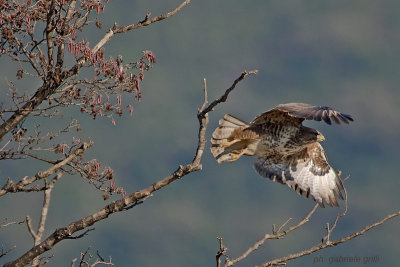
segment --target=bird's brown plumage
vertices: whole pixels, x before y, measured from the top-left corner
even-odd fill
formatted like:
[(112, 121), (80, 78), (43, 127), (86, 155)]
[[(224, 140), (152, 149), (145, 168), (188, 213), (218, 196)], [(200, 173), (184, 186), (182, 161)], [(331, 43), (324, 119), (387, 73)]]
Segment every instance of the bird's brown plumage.
[(343, 199), (342, 193), (343, 185), (337, 174), (328, 163), (323, 149), (319, 142), (322, 136), (318, 131), (301, 125), (304, 120), (324, 121), (330, 125), (332, 121), (338, 124), (342, 122), (347, 123), (354, 120), (350, 115), (344, 114), (325, 106), (314, 106), (302, 103), (289, 103), (279, 105), (273, 109), (265, 112), (258, 116), (251, 122), (247, 123), (228, 114), (219, 121), (219, 126), (213, 133), (211, 141), (212, 145), (211, 151), (218, 162), (235, 161), (243, 155), (252, 156), (258, 158), (254, 165), (256, 171), (262, 176), (289, 186), (301, 195), (312, 198), (322, 206), (325, 204), (338, 206), (335, 195)]

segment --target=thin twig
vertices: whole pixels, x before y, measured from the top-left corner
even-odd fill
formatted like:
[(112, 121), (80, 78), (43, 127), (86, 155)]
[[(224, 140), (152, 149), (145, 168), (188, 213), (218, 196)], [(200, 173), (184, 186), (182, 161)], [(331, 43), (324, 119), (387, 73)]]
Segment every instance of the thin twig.
[(7, 218), (4, 223), (0, 224), (0, 228), (2, 228), (6, 227), (10, 225), (19, 224), (21, 224), (25, 223), (25, 220), (20, 221), (18, 222), (14, 221), (10, 222), (7, 222)]
[(124, 208), (124, 210), (128, 210), (133, 208), (136, 207), (136, 206), (141, 204), (145, 202), (142, 200), (139, 201), (137, 201), (130, 205)]
[(199, 110), (199, 112), (202, 112), (205, 108), (208, 103), (208, 99), (207, 86), (206, 78), (204, 78), (203, 81), (203, 87), (204, 99), (203, 104)]
[(141, 21), (138, 23), (125, 26), (119, 26), (115, 25), (114, 28), (110, 29), (108, 33), (96, 44), (92, 51), (95, 53), (111, 39), (115, 34), (124, 33), (131, 30), (141, 28), (147, 26), (151, 24), (165, 19), (176, 14), (177, 13), (184, 7), (190, 3), (190, 0), (186, 0), (183, 2), (177, 7), (173, 10), (167, 13), (150, 19), (148, 15), (147, 14), (145, 20)]
[[(93, 267), (98, 265), (102, 265), (115, 266), (113, 265), (111, 257), (109, 257), (109, 261), (107, 262), (101, 257), (98, 251), (96, 253), (98, 257), (93, 263), (90, 262), (94, 259), (93, 255), (90, 253), (89, 252), (90, 248), (89, 246), (83, 254), (81, 251), (79, 267), (80, 266), (82, 266)], [(74, 267), (74, 265), (77, 260), (77, 258), (74, 258), (71, 263), (71, 267)]]
[(62, 167), (71, 162), (76, 157), (81, 155), (89, 148), (93, 145), (93, 141), (89, 141), (91, 142), (86, 142), (82, 144), (82, 146), (72, 153), (67, 157), (63, 160), (55, 164), (46, 170), (37, 172), (34, 176), (30, 178), (24, 177), (16, 184), (9, 178), (7, 182), (0, 190), (0, 197), (10, 192), (12, 193), (24, 191), (25, 186), (29, 185), (33, 183), (38, 180), (46, 178)]
[(327, 223), (327, 232), (326, 236), (321, 240), (324, 241), (328, 244), (330, 243), (330, 238), (331, 234), (336, 227), (338, 222), (340, 218), (344, 217), (347, 213), (348, 209), (348, 196), (346, 188), (344, 186), (345, 199), (345, 203), (343, 211), (337, 215), (334, 222), (332, 226), (329, 225), (329, 223)]
[(44, 74), (37, 64), (36, 64), (31, 56), (31, 55), (24, 47), (19, 39), (14, 35), (13, 34), (13, 38), (23, 52), (25, 56), (31, 65), (35, 70), (40, 78), (43, 80), (45, 79), (45, 75)]
[(35, 245), (39, 244), (41, 240), (45, 228), (45, 224), (47, 217), (48, 211), (50, 203), (52, 189), (53, 189), (56, 182), (62, 177), (62, 173), (60, 171), (51, 181), (47, 187), (47, 188), (44, 193), (44, 197), (41, 215), (37, 233), (37, 240), (35, 240)]
[(221, 265), (221, 256), (225, 256), (227, 259), (226, 253), (227, 249), (223, 244), (223, 239), (221, 237), (217, 237), (217, 238), (219, 242), (219, 250), (216, 255), (217, 267), (220, 267)]
[(104, 261), (104, 259), (100, 254), (98, 250), (97, 249), (96, 253), (100, 260), (103, 261)]
[(208, 106), (203, 110), (200, 112), (205, 114), (208, 113), (213, 110), (215, 106), (221, 103), (226, 101), (228, 96), (231, 91), (235, 89), (236, 85), (242, 80), (249, 75), (253, 75), (258, 74), (258, 70), (254, 70), (250, 71), (243, 71), (241, 75), (235, 80), (231, 87), (228, 88), (222, 96), (214, 101)]
[(95, 230), (95, 228), (90, 228), (88, 229), (81, 234), (80, 234), (76, 236), (71, 236), (64, 238), (67, 239), (79, 239), (87, 235), (88, 233), (89, 232)]
[(281, 233), (281, 229), (291, 220), (289, 218), (275, 233), (269, 234), (265, 234), (260, 240), (255, 243), (250, 247), (241, 255), (238, 257), (232, 260), (227, 260), (227, 261), (224, 266), (225, 267), (231, 266), (246, 258), (247, 256), (256, 250), (262, 245), (264, 244), (266, 240), (273, 239), (280, 239), (282, 238), (290, 232), (298, 228), (304, 224), (309, 221), (310, 218), (319, 206), (320, 205), (316, 204), (315, 205), (307, 215), (298, 223), (297, 224), (290, 227), (286, 230), (282, 232)]
[[(34, 244), (35, 246), (41, 243), (42, 237), (45, 229), (45, 225), (48, 213), (51, 198), (51, 194), (52, 190), (53, 189), (56, 182), (61, 178), (62, 174), (60, 171), (51, 181), (47, 186), (47, 181), (45, 180), (46, 186), (45, 184), (46, 189), (44, 192), (44, 198), (43, 203), (38, 229), (35, 233), (31, 225), (31, 220), (29, 216), (27, 216), (28, 229), (34, 240)], [(49, 260), (42, 261), (37, 257), (35, 258), (34, 258), (31, 265), (35, 267), (43, 265)]]
[(33, 231), (32, 222), (31, 224), (32, 220), (29, 215), (27, 216), (26, 217), (26, 221), (25, 219), (27, 226), (28, 230), (34, 240), (36, 240), (37, 236), (36, 238), (36, 234), (34, 230)]

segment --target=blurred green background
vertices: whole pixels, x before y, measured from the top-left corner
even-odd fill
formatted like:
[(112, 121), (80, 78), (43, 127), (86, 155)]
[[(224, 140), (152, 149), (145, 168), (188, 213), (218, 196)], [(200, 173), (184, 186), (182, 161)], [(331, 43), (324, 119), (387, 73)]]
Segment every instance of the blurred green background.
[[(142, 101), (134, 104), (133, 117), (126, 116), (117, 119), (115, 128), (107, 118), (94, 120), (75, 111), (65, 111), (63, 121), (28, 119), (25, 123), (32, 125), (37, 123), (50, 128), (67, 124), (74, 117), (82, 122), (81, 136), (89, 137), (96, 143), (85, 158), (93, 157), (114, 169), (118, 185), (129, 193), (143, 188), (173, 172), (178, 165), (190, 162), (195, 152), (198, 127), (196, 113), (203, 100), (202, 81), (206, 77), (210, 102), (220, 96), (244, 70), (258, 69), (260, 74), (247, 78), (239, 84), (226, 103), (217, 107), (210, 115), (208, 139), (222, 114), (229, 113), (248, 121), (260, 113), (280, 103), (299, 102), (329, 106), (354, 116), (355, 122), (349, 125), (333, 126), (312, 122), (305, 123), (321, 131), (327, 137), (323, 145), (332, 166), (350, 177), (346, 182), (349, 198), (349, 214), (341, 220), (331, 239), (337, 239), (400, 209), (399, 187), (400, 113), (400, 1), (391, 0), (271, 1), (194, 0), (177, 15), (147, 27), (115, 37), (106, 48), (106, 56), (122, 54), (127, 62), (136, 60), (144, 50), (153, 50), (158, 62), (145, 76)], [(214, 266), (218, 244), (217, 237), (222, 237), (231, 257), (237, 256), (265, 234), (270, 232), (273, 224), (280, 225), (289, 218), (295, 223), (308, 213), (315, 203), (300, 197), (288, 188), (259, 177), (252, 168), (253, 158), (243, 158), (231, 164), (218, 165), (210, 153), (208, 142), (203, 159), (203, 170), (189, 175), (158, 192), (143, 204), (124, 213), (116, 214), (94, 226), (96, 230), (80, 240), (62, 241), (47, 256), (55, 255), (47, 266), (69, 266), (71, 261), (89, 246), (94, 255), (97, 249), (106, 260), (110, 255), (115, 266)], [(400, 218), (397, 218), (354, 240), (291, 262), (288, 266), (325, 266), (330, 257), (380, 257), (375, 266), (393, 266), (399, 263)], [(51, 234), (55, 229), (96, 211), (107, 203), (84, 179), (65, 175), (54, 189), (45, 236)], [(332, 222), (341, 208), (319, 208), (309, 223), (281, 240), (269, 241), (237, 266), (251, 266), (313, 246), (324, 236), (326, 222)], [(91, 30), (83, 33), (92, 46), (116, 22), (122, 25), (138, 22), (149, 12), (155, 16), (175, 8), (180, 0), (113, 1), (106, 5), (105, 13), (100, 15), (103, 20), (103, 30)], [(0, 207), (0, 219), (19, 220), (30, 214), (36, 225), (43, 195), (19, 193), (2, 197)], [(0, 264), (15, 258), (32, 246), (32, 240), (24, 224), (0, 230), (0, 243), (7, 247), (18, 245), (14, 252), (0, 260)], [(0, 163), (1, 185), (10, 177), (14, 179), (35, 173), (47, 166), (33, 162), (8, 161)], [(3, 78), (14, 79), (16, 68), (0, 64), (2, 100), (8, 89)], [(314, 257), (324, 257), (324, 263), (314, 263)], [(341, 263), (340, 266), (353, 266), (355, 263)]]

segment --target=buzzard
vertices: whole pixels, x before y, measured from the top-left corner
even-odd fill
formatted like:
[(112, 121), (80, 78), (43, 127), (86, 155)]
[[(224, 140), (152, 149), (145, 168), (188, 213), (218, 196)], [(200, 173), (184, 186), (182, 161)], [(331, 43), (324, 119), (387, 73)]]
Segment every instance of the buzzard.
[(328, 163), (324, 150), (320, 144), (324, 137), (319, 131), (302, 125), (303, 120), (325, 121), (328, 125), (334, 122), (339, 125), (341, 122), (348, 123), (354, 119), (349, 115), (338, 112), (329, 107), (323, 106), (314, 106), (302, 103), (281, 104), (274, 108), (261, 114), (249, 123), (227, 114), (219, 121), (219, 127), (213, 132), (211, 141), (212, 145), (211, 151), (218, 163), (235, 161), (243, 155), (253, 156), (258, 159), (253, 165), (258, 174), (279, 183), (287, 185), (306, 198), (310, 197), (324, 208), (324, 204), (338, 206), (336, 196), (343, 199), (342, 190), (344, 189), (341, 179), (333, 168)]

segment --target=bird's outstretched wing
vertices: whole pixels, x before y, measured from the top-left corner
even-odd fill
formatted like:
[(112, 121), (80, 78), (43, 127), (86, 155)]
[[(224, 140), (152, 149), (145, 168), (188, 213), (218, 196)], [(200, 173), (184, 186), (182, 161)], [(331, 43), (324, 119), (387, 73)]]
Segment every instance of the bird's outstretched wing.
[(311, 144), (305, 149), (299, 153), (293, 154), (284, 158), (270, 157), (256, 161), (254, 166), (259, 175), (281, 183), (286, 184), (300, 194), (307, 198), (310, 197), (319, 203), (323, 208), (325, 203), (330, 206), (334, 205), (338, 207), (336, 196), (343, 199), (342, 191), (344, 188), (341, 179), (328, 163), (322, 146), (317, 142)]
[(286, 104), (281, 104), (276, 107), (275, 108), (265, 112), (255, 118), (250, 124), (259, 124), (271, 122), (276, 123), (278, 119), (278, 121), (289, 123), (287, 122), (301, 123), (304, 119), (308, 120), (325, 121), (328, 125), (333, 121), (339, 125), (341, 121), (347, 123), (354, 120), (351, 115), (346, 114), (336, 111), (329, 107), (325, 106), (313, 106), (308, 104), (302, 103), (288, 103)]

